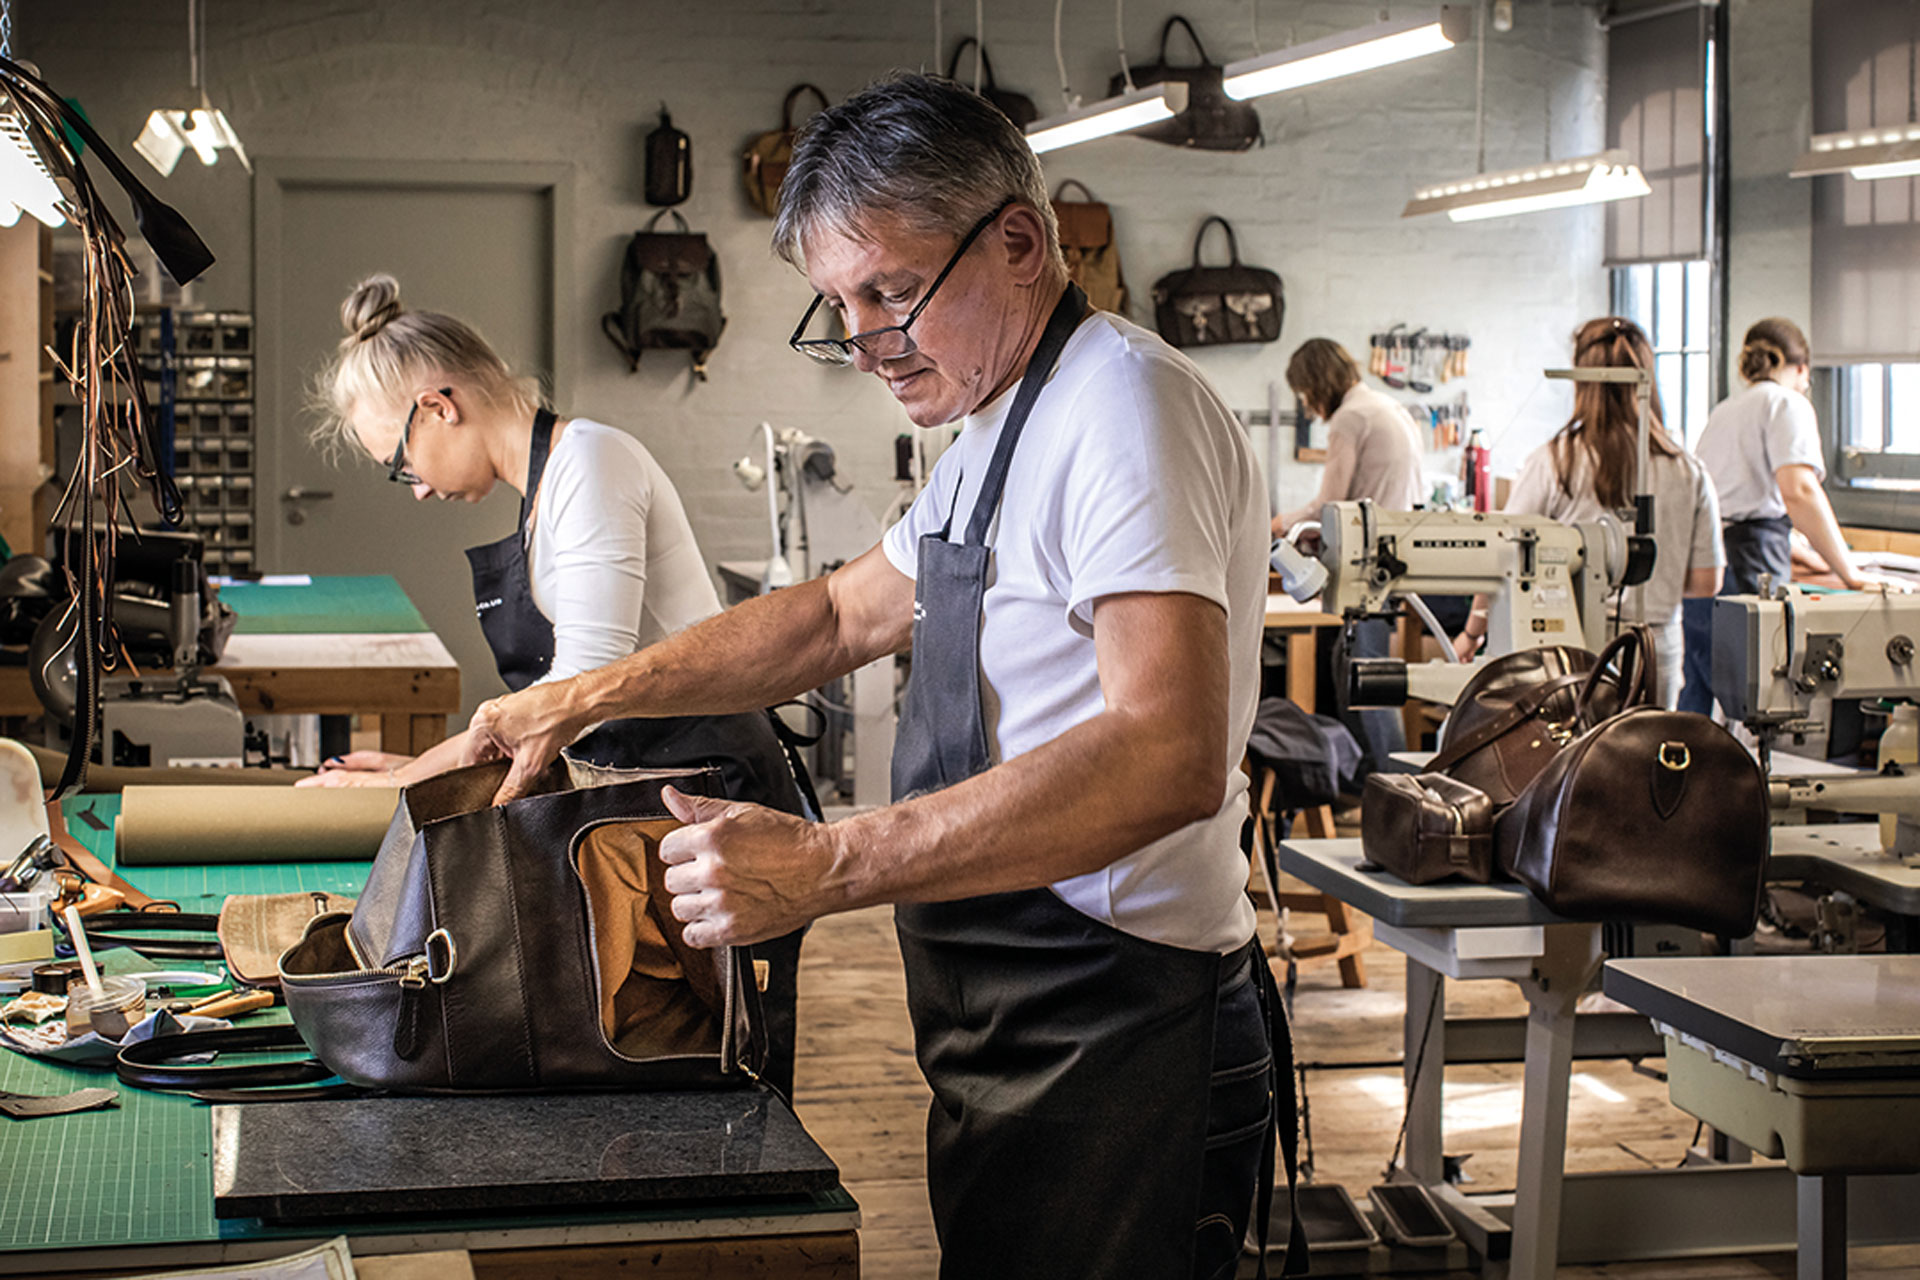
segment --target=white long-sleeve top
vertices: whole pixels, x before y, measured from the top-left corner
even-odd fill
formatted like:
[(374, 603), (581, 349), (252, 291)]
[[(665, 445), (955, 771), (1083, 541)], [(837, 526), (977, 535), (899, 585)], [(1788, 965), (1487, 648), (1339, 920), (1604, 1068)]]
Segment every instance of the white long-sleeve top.
[(718, 597), (676, 489), (660, 465), (638, 440), (619, 429), (577, 417), (564, 425), (555, 441), (537, 492), (528, 551), (533, 602), (553, 624), (555, 649), (552, 666), (540, 682), (559, 680), (614, 661), (720, 611)]
[(1360, 383), (1350, 387), (1328, 421), (1327, 457), (1318, 495), (1310, 504), (1287, 514), (1284, 527), (1289, 529), (1303, 520), (1316, 519), (1325, 503), (1370, 498), (1383, 510), (1409, 511), (1425, 499), (1419, 432), (1404, 406), (1391, 398)]

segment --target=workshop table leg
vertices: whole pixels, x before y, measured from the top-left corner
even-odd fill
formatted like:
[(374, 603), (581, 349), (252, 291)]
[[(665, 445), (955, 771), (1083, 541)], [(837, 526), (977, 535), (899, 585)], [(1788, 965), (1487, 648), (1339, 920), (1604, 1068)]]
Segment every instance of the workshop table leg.
[(1287, 697), (1308, 714), (1316, 711), (1316, 633), (1311, 629), (1286, 632)]
[(1407, 1129), (1403, 1166), (1419, 1183), (1438, 1186), (1444, 1183), (1442, 1093), (1445, 1059), (1445, 976), (1409, 957), (1406, 962), (1406, 1004), (1403, 1073), (1405, 1077)]
[(1845, 1175), (1807, 1176), (1797, 1176), (1797, 1280), (1843, 1280), (1847, 1273), (1847, 1188)]
[(1544, 948), (1529, 979), (1521, 984), (1530, 1005), (1526, 1037), (1523, 1104), (1514, 1207), (1511, 1280), (1547, 1280), (1555, 1274), (1560, 1229), (1570, 1080), (1576, 1003), (1601, 961), (1599, 925), (1547, 925)]
[(417, 714), (396, 713), (380, 715), (381, 751), (405, 755), (417, 755), (444, 740), (446, 736), (447, 717), (443, 714)]

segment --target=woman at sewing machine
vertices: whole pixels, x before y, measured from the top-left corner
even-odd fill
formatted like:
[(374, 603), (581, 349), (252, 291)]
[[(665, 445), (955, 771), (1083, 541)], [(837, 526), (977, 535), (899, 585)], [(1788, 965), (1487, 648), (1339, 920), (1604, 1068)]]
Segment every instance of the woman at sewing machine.
[[(1673, 707), (1681, 688), (1683, 647), (1681, 613), (1682, 598), (1710, 597), (1718, 590), (1725, 561), (1716, 494), (1703, 466), (1664, 431), (1662, 404), (1656, 387), (1651, 402), (1649, 460), (1659, 550), (1649, 581), (1628, 589), (1621, 616), (1626, 622), (1645, 621), (1654, 632), (1662, 704)], [(1504, 505), (1504, 511), (1545, 515), (1565, 524), (1590, 522), (1633, 506), (1639, 417), (1633, 385), (1620, 383), (1576, 382), (1574, 413), (1563, 429), (1529, 456)], [(1609, 316), (1587, 322), (1575, 334), (1574, 364), (1583, 367), (1653, 368), (1653, 353), (1643, 330), (1629, 319)], [(1484, 599), (1478, 600), (1454, 646), (1463, 659), (1471, 659), (1488, 626)]]
[[(1848, 589), (1860, 589), (1870, 581), (1853, 564), (1822, 485), (1826, 472), (1816, 413), (1807, 396), (1810, 380), (1810, 347), (1804, 332), (1792, 321), (1776, 317), (1757, 321), (1745, 334), (1738, 367), (1748, 386), (1714, 408), (1698, 442), (1699, 457), (1715, 484), (1720, 503), (1728, 565), (1721, 594), (1756, 593), (1763, 575), (1782, 585), (1792, 579), (1792, 534), (1803, 534), (1813, 554)], [(1686, 606), (1686, 678), (1680, 705), (1683, 710), (1711, 712), (1711, 605), (1705, 600)]]
[[(519, 526), (507, 539), (467, 550), (480, 624), (503, 682), (512, 690), (566, 678), (614, 661), (720, 611), (719, 601), (676, 488), (647, 449), (625, 431), (583, 418), (561, 419), (543, 405), (534, 381), (517, 378), (475, 328), (452, 316), (403, 308), (394, 277), (376, 274), (359, 285), (341, 307), (346, 335), (318, 386), (316, 443), (365, 453), (419, 500), (479, 502), (501, 483), (521, 494)], [(728, 796), (799, 814), (807, 810), (769, 714), (753, 713), (607, 722), (581, 738), (568, 754), (587, 763), (628, 768), (716, 767)], [(334, 759), (301, 785), (404, 785), (459, 765), (465, 732), (413, 757), (361, 751)], [(774, 1052), (766, 1076), (785, 1092), (791, 1090), (792, 998), (799, 943), (798, 933), (754, 949), (774, 966), (767, 1007)]]

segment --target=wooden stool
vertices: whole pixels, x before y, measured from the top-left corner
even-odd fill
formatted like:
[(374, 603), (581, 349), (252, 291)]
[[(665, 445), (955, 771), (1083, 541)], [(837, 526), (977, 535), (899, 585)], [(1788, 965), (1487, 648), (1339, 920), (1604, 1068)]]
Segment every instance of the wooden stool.
[[(1277, 777), (1272, 769), (1256, 768), (1253, 796), (1256, 862), (1267, 882), (1268, 894), (1276, 912), (1276, 957), (1303, 967), (1332, 960), (1338, 963), (1343, 987), (1358, 988), (1366, 986), (1363, 954), (1374, 937), (1370, 918), (1354, 910), (1334, 896), (1310, 890), (1290, 890), (1281, 888), (1272, 840), (1276, 816), (1271, 807)], [(1331, 807), (1324, 804), (1299, 811), (1299, 820), (1308, 838), (1332, 838), (1335, 834)], [(1328, 922), (1328, 933), (1294, 937), (1287, 935), (1287, 913), (1294, 910), (1323, 914)]]

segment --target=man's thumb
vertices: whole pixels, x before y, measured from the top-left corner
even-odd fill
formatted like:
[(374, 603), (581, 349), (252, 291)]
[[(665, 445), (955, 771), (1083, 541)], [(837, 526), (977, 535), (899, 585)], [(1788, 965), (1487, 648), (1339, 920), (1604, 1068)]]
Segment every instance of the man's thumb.
[(671, 814), (683, 823), (691, 825), (715, 819), (724, 815), (730, 803), (725, 800), (683, 793), (670, 784), (662, 788), (662, 799)]

